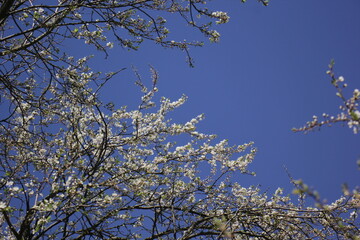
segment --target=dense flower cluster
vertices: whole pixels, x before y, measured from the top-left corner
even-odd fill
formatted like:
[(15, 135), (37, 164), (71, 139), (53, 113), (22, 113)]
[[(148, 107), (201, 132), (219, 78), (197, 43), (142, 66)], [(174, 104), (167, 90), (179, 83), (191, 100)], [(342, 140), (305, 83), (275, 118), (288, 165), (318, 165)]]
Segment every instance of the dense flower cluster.
[(219, 19), (220, 20), (216, 21), (217, 24), (221, 24), (226, 23), (228, 22), (230, 18), (227, 14), (227, 13), (220, 11), (215, 11), (217, 12), (213, 12), (211, 15), (214, 17)]
[[(246, 169), (253, 160), (256, 152), (251, 143), (231, 147), (226, 140), (216, 141), (215, 136), (196, 131), (196, 124), (203, 119), (202, 114), (184, 123), (172, 123), (166, 115), (183, 104), (187, 97), (182, 97), (175, 102), (163, 97), (157, 109), (153, 100), (156, 90), (157, 73), (152, 69), (154, 86), (150, 89), (139, 83), (144, 94), (136, 111), (124, 108), (109, 110), (98, 99), (97, 93), (90, 89), (92, 82), (99, 77), (86, 66), (87, 59), (80, 59), (57, 74), (68, 85), (50, 84), (47, 93), (41, 100), (18, 100), (15, 105), (15, 113), (0, 125), (0, 158), (0, 190), (1, 230), (6, 239), (35, 239), (41, 237), (48, 239), (88, 239), (93, 238), (140, 239), (212, 239), (221, 238), (244, 239), (283, 239), (324, 238), (337, 235), (349, 239), (359, 233), (355, 223), (359, 206), (359, 194), (349, 195), (330, 205), (323, 205), (316, 208), (297, 205), (279, 189), (269, 198), (257, 188), (243, 186), (231, 176), (239, 174), (253, 174)], [(33, 78), (27, 88), (36, 90), (36, 82)], [(2, 92), (2, 98), (12, 99), (11, 95)], [(338, 217), (350, 212), (348, 217)]]

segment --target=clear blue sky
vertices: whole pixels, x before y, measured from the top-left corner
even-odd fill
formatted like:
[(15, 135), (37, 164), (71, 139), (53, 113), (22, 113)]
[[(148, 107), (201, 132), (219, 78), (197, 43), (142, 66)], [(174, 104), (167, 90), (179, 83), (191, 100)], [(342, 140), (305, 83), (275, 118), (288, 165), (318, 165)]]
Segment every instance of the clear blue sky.
[[(307, 134), (293, 133), (290, 128), (303, 126), (315, 114), (320, 116), (323, 112), (337, 114), (340, 102), (325, 72), (331, 59), (335, 59), (335, 72), (345, 77), (350, 89), (360, 88), (360, 0), (304, 0), (300, 1), (288, 0), (273, 0), (267, 8), (251, 0), (244, 4), (233, 0), (209, 1), (214, 10), (227, 11), (231, 18), (229, 23), (216, 28), (223, 35), (219, 44), (208, 43), (202, 48), (191, 49), (191, 53), (195, 60), (195, 68), (189, 68), (185, 61), (185, 54), (177, 50), (163, 49), (159, 46), (148, 43), (143, 44), (139, 52), (132, 52), (116, 47), (109, 52), (113, 55), (106, 61), (99, 52), (100, 59), (97, 63), (98, 70), (128, 67), (118, 77), (110, 82), (103, 92), (103, 98), (114, 101), (117, 107), (122, 105), (137, 106), (139, 93), (133, 83), (135, 78), (131, 70), (132, 65), (136, 66), (146, 80), (149, 76), (148, 64), (154, 66), (160, 73), (159, 95), (176, 99), (184, 93), (189, 97), (188, 102), (171, 117), (176, 121), (184, 122), (201, 113), (205, 114), (206, 118), (199, 126), (199, 131), (218, 134), (219, 139), (229, 139), (230, 143), (237, 144), (253, 141), (258, 149), (258, 155), (249, 169), (258, 173), (256, 177), (239, 177), (243, 185), (261, 185), (264, 191), (284, 187), (289, 194), (292, 190), (284, 165), (295, 179), (301, 178), (308, 184), (318, 190), (323, 198), (334, 200), (341, 194), (341, 184), (346, 182), (352, 187), (360, 184), (360, 173), (355, 162), (360, 158), (360, 135), (354, 135), (351, 130), (340, 125)], [(174, 24), (170, 30), (173, 38), (201, 39), (201, 35), (187, 27), (183, 22), (173, 19)]]

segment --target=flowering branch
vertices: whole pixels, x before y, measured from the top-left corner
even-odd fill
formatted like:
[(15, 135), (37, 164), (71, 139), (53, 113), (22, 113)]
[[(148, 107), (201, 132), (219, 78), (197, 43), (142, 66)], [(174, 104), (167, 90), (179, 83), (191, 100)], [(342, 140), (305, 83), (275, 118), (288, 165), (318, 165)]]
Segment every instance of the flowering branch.
[(343, 105), (340, 106), (341, 113), (335, 116), (331, 116), (325, 113), (321, 116), (324, 118), (320, 122), (318, 116), (313, 116), (313, 120), (308, 122), (304, 127), (291, 129), (295, 132), (301, 132), (299, 131), (307, 132), (316, 129), (318, 129), (322, 126), (330, 126), (336, 123), (347, 123), (348, 127), (353, 130), (354, 134), (358, 133), (360, 129), (360, 112), (358, 108), (360, 100), (360, 91), (357, 89), (354, 90), (351, 97), (347, 99), (344, 95), (343, 89), (347, 87), (343, 76), (336, 77), (333, 70), (334, 62), (333, 60), (329, 66), (327, 73), (332, 79), (331, 83), (337, 89), (336, 95), (343, 101)]

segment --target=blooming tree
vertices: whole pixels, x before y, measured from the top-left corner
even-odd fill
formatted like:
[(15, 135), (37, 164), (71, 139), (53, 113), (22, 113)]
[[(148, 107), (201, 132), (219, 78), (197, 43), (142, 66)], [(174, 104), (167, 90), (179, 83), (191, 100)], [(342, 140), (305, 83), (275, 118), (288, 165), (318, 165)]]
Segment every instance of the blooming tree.
[[(254, 174), (246, 168), (254, 158), (256, 152), (251, 143), (231, 146), (226, 140), (218, 141), (215, 136), (197, 132), (196, 125), (204, 116), (198, 116), (184, 123), (174, 122), (166, 116), (187, 101), (185, 96), (175, 101), (165, 98), (155, 101), (154, 96), (157, 91), (158, 72), (151, 68), (152, 87), (147, 87), (140, 81), (136, 82), (143, 93), (137, 109), (118, 108), (102, 102), (98, 94), (102, 87), (116, 72), (104, 74), (93, 72), (88, 65), (88, 57), (77, 59), (67, 54), (61, 46), (65, 41), (78, 38), (105, 52), (115, 44), (107, 40), (109, 32), (124, 47), (136, 49), (141, 41), (147, 39), (168, 47), (176, 47), (187, 51), (188, 46), (199, 44), (166, 40), (165, 18), (154, 17), (154, 12), (175, 12), (213, 41), (217, 40), (218, 34), (211, 30), (211, 22), (198, 25), (193, 19), (193, 14), (200, 14), (221, 23), (227, 22), (229, 18), (224, 12), (206, 10), (204, 1), (159, 1), (155, 0), (123, 1), (59, 1), (54, 5), (38, 4), (37, 1), (5, 0), (0, 7), (1, 45), (0, 89), (1, 93), (0, 146), (0, 231), (4, 239), (225, 239), (356, 239), (360, 234), (357, 213), (360, 206), (360, 196), (357, 192), (345, 193), (343, 197), (331, 204), (325, 204), (300, 181), (293, 181), (300, 201), (295, 202), (279, 188), (275, 193), (269, 196), (256, 187), (245, 187), (236, 181), (238, 174)], [(307, 195), (313, 197), (317, 203), (313, 208), (303, 203)]]

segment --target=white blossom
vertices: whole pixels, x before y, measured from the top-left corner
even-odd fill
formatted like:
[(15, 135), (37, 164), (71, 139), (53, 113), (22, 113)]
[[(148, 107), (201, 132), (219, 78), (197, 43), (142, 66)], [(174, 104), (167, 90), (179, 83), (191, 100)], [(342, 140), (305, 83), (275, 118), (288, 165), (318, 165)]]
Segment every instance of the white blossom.
[(107, 47), (111, 49), (112, 48), (114, 47), (114, 43), (112, 42), (108, 42), (106, 45)]
[(5, 202), (0, 201), (0, 210), (5, 209), (7, 206)]

